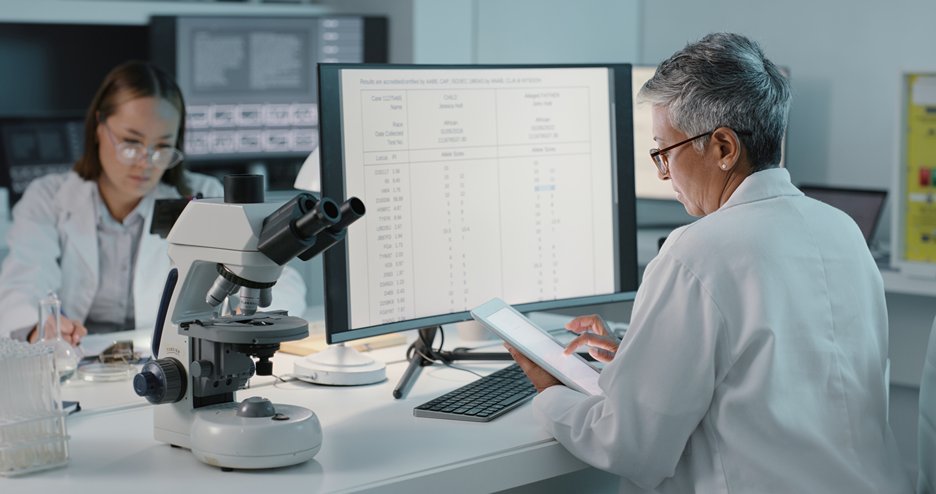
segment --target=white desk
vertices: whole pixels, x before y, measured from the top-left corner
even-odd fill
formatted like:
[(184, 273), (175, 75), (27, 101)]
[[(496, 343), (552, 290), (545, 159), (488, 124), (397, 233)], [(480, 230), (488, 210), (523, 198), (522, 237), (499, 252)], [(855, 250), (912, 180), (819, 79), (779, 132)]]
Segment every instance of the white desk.
[[(412, 417), (412, 407), (476, 378), (468, 373), (440, 367), (425, 368), (405, 400), (393, 400), (391, 392), (404, 368), (403, 346), (372, 351), (374, 357), (397, 362), (387, 366), (388, 381), (364, 387), (326, 387), (297, 382), (257, 385), (238, 393), (238, 400), (259, 394), (276, 402), (303, 405), (315, 411), (323, 424), (323, 447), (314, 459), (302, 465), (272, 470), (226, 472), (199, 462), (188, 450), (173, 448), (152, 438), (152, 407), (132, 393), (131, 381), (99, 384), (77, 383), (66, 385), (64, 395), (81, 400), (83, 411), (68, 417), (70, 460), (69, 466), (18, 478), (0, 479), (3, 492), (18, 493), (80, 492), (95, 493), (120, 491), (164, 493), (171, 490), (222, 492), (316, 492), (493, 492), (588, 468), (546, 434), (533, 420), (529, 403), (488, 424)], [(274, 358), (274, 373), (290, 372), (294, 356), (279, 354)], [(472, 369), (489, 372), (505, 364), (471, 364)], [(447, 347), (454, 347), (454, 335), (449, 333)]]
[(936, 279), (930, 279), (913, 277), (889, 267), (890, 266), (880, 266), (883, 281), (887, 292), (923, 296), (936, 297)]

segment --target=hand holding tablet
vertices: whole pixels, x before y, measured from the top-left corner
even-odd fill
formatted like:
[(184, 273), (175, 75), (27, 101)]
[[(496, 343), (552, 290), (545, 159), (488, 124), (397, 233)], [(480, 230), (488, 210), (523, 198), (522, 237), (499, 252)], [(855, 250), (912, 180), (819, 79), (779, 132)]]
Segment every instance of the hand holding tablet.
[(599, 372), (578, 355), (565, 355), (563, 346), (552, 339), (548, 333), (500, 299), (495, 298), (470, 311), (471, 315), (506, 341), (517, 350), (555, 377), (566, 386), (586, 394), (594, 395), (603, 393), (598, 385)]

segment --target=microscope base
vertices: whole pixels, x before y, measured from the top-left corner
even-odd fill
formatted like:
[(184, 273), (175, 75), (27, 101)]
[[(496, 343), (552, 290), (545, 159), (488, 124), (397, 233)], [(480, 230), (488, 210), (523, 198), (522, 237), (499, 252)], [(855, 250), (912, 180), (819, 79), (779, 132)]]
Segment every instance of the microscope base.
[(386, 380), (386, 367), (384, 363), (362, 354), (353, 348), (341, 344), (329, 346), (321, 352), (306, 357), (294, 363), (294, 373), (297, 378), (304, 381), (317, 384), (345, 386), (363, 385), (377, 383)]
[(322, 443), (322, 430), (318, 418), (311, 410), (301, 407), (283, 404), (274, 404), (276, 414), (289, 418), (281, 420), (270, 417), (243, 417), (237, 415), (239, 403), (234, 402), (202, 408), (195, 411), (190, 434), (190, 449), (199, 460), (209, 465), (233, 469), (267, 469), (298, 464), (309, 460), (320, 450)]

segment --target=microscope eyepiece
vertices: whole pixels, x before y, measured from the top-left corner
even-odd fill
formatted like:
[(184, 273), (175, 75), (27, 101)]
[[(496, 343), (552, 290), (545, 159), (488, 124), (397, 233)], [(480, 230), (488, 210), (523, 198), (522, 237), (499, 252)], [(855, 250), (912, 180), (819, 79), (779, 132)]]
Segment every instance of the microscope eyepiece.
[(308, 260), (323, 252), (344, 238), (346, 234), (346, 230), (348, 226), (365, 215), (366, 209), (363, 201), (356, 197), (351, 197), (342, 204), (339, 209), (340, 213), (340, 219), (334, 225), (318, 234), (318, 238), (315, 244), (307, 250), (299, 254), (299, 258), (304, 261)]
[(340, 209), (336, 202), (328, 198), (322, 198), (313, 209), (296, 220), (295, 224), (297, 232), (305, 239), (314, 236), (326, 228), (333, 227), (341, 220)]
[(340, 219), (334, 226), (329, 229), (331, 232), (336, 233), (346, 229), (349, 225), (365, 215), (366, 209), (363, 201), (356, 197), (351, 197), (340, 206)]
[(277, 264), (282, 265), (316, 244), (316, 236), (322, 231), (332, 227), (340, 220), (340, 207), (333, 200), (326, 198), (318, 199), (313, 194), (301, 193), (265, 218), (259, 238), (258, 249)]

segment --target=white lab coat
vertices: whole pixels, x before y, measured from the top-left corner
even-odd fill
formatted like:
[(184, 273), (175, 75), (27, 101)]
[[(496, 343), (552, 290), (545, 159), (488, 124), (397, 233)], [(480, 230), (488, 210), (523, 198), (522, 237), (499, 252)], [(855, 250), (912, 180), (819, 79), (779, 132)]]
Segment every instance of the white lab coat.
[(622, 476), (621, 492), (697, 493), (869, 493), (912, 492), (886, 418), (884, 371), (888, 347), (888, 323), (881, 276), (857, 226), (842, 212), (804, 196), (791, 182), (786, 169), (770, 169), (750, 175), (719, 210), (673, 232), (648, 267), (634, 304), (630, 327), (613, 361), (604, 368), (599, 383), (605, 395), (588, 397), (560, 385), (549, 388), (534, 399), (534, 414), (567, 450), (591, 465)]
[[(38, 302), (50, 289), (58, 292), (66, 316), (81, 321), (85, 320), (97, 291), (99, 280), (98, 242), (93, 191), (97, 186), (95, 181), (86, 181), (73, 172), (45, 176), (32, 182), (13, 210), (13, 223), (7, 234), (9, 252), (0, 271), (0, 335), (5, 336), (16, 330), (35, 325), (38, 319)], [(135, 323), (138, 328), (154, 326), (159, 302), (170, 267), (166, 240), (149, 233), (155, 198), (180, 198), (174, 187), (160, 183), (155, 190), (144, 198), (139, 207), (144, 219), (142, 237), (139, 243), (133, 279)], [(287, 309), (292, 314), (301, 315), (305, 308), (305, 283), (294, 269), (286, 267), (274, 290), (274, 306)], [(223, 197), (223, 188), (217, 179), (202, 174), (186, 173), (193, 193), (201, 192), (206, 197)]]
[(928, 341), (927, 352), (924, 360), (919, 393), (919, 406), (917, 446), (918, 450), (918, 466), (917, 493), (922, 494), (936, 494), (936, 320), (934, 320)]

